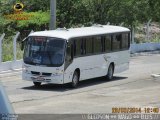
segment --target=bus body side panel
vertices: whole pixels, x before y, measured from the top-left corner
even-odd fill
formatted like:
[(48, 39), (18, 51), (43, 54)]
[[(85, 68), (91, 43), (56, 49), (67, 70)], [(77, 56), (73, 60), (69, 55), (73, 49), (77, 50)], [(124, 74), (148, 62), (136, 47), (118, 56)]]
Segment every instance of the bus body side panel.
[(88, 56), (86, 57), (82, 57), (74, 58), (73, 62), (69, 65), (65, 71), (64, 80), (65, 83), (71, 82), (72, 80), (73, 74), (76, 69), (79, 69), (80, 71), (80, 79), (78, 80), (83, 80), (91, 78), (93, 78), (93, 72), (90, 71), (93, 70), (93, 60), (92, 60), (94, 56)]
[(94, 78), (103, 76), (107, 75), (109, 65), (111, 64), (109, 63), (114, 63), (115, 66), (114, 73), (119, 73), (124, 71), (128, 69), (129, 67), (129, 59), (130, 55), (128, 50), (124, 50), (126, 51), (122, 51), (109, 53), (97, 55), (88, 56), (84, 57), (75, 58), (71, 64), (69, 65), (65, 71), (64, 78), (64, 83), (67, 83), (72, 82), (73, 73), (77, 68), (80, 69), (80, 81), (82, 80)]
[(110, 53), (109, 53), (105, 56), (109, 56), (109, 59), (108, 59), (110, 62), (111, 64), (113, 61), (114, 64), (114, 68), (115, 66), (114, 71), (114, 73), (117, 73), (124, 72), (124, 71), (129, 69), (129, 63), (130, 55), (129, 50), (123, 50), (125, 51), (121, 51)]
[(72, 81), (73, 74), (74, 72), (77, 68), (80, 69), (80, 80), (83, 80), (97, 77), (104, 76), (107, 74), (107, 70), (109, 65), (109, 63), (105, 61), (104, 56), (104, 54), (99, 54), (101, 55), (95, 55), (82, 57), (76, 58), (73, 60), (72, 64), (69, 65), (65, 71), (64, 79), (64, 83), (67, 83)]

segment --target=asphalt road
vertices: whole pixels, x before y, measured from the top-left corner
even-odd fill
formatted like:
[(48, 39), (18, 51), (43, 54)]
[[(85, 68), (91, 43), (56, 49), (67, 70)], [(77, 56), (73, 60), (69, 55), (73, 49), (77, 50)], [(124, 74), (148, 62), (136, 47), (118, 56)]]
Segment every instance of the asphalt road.
[(9, 76), (1, 76), (0, 79), (4, 85), (14, 109), (17, 114), (31, 114), (29, 113), (36, 114), (65, 114), (99, 113), (111, 113), (113, 107), (139, 107), (143, 108), (148, 107), (160, 107), (160, 78), (152, 78), (150, 74), (160, 73), (160, 54), (152, 55), (132, 57), (130, 64), (130, 69), (127, 71), (120, 74), (116, 74), (112, 81), (108, 81), (104, 78), (99, 78), (87, 80), (80, 83), (79, 88), (75, 89), (71, 89), (66, 86), (56, 85), (43, 85), (39, 88), (35, 88), (31, 82), (21, 80), (21, 73)]

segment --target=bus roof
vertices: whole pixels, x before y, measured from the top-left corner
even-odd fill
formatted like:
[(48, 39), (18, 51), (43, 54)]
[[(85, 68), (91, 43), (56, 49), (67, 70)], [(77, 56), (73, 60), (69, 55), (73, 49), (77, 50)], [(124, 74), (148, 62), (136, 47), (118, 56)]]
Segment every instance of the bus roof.
[(35, 32), (29, 35), (30, 36), (42, 36), (53, 37), (65, 39), (67, 40), (73, 38), (77, 37), (90, 36), (94, 35), (107, 34), (114, 33), (127, 32), (131, 31), (127, 28), (119, 26), (105, 25), (101, 25), (99, 26), (84, 27), (78, 28), (62, 29), (58, 29), (49, 31), (45, 31)]

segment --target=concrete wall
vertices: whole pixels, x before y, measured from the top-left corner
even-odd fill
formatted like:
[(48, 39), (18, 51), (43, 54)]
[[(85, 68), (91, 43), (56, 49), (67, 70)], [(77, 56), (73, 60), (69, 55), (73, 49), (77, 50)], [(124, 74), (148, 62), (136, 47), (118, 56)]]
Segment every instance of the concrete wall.
[(160, 50), (160, 43), (143, 43), (139, 44), (131, 44), (130, 51), (132, 53), (142, 52), (151, 51)]
[(14, 61), (2, 62), (0, 65), (0, 72), (4, 71), (13, 70), (21, 69), (22, 67), (22, 60), (16, 60), (18, 61)]

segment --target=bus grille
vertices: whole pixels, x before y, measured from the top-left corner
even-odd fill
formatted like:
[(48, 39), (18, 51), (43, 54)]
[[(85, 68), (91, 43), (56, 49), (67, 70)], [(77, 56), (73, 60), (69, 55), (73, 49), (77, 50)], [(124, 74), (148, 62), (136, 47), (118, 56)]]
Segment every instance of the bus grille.
[(40, 75), (40, 72), (31, 71), (32, 74), (35, 75)]
[(39, 75), (50, 76), (53, 74), (51, 73), (43, 73), (32, 71), (30, 72), (34, 75)]
[(51, 76), (53, 74), (51, 73), (42, 73), (42, 75), (47, 76)]

